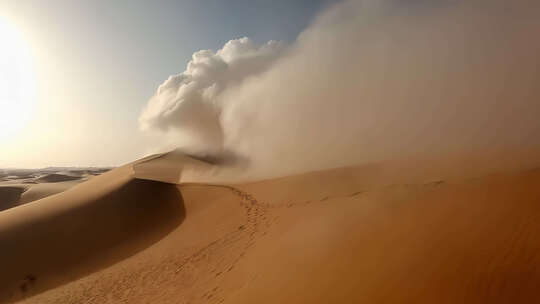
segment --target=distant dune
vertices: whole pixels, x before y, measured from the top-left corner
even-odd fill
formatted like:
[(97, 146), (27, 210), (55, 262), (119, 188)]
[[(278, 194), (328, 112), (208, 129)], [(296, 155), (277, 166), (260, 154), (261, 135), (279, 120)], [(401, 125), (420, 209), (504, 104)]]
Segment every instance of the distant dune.
[[(3, 302), (19, 300), (23, 303), (480, 303), (537, 303), (540, 299), (537, 289), (540, 276), (540, 163), (532, 161), (525, 165), (500, 169), (474, 168), (482, 162), (461, 161), (450, 164), (427, 162), (383, 163), (314, 172), (264, 181), (235, 184), (206, 184), (193, 181), (202, 177), (200, 170), (213, 175), (216, 171), (212, 165), (183, 156), (159, 155), (113, 170), (56, 195), (22, 206), (0, 212), (0, 296)], [(163, 180), (168, 183), (133, 178), (133, 174), (140, 177)]]
[(62, 192), (80, 183), (110, 170), (109, 168), (85, 168), (81, 169), (75, 168), (51, 168), (40, 169), (22, 169), (0, 170), (0, 176), (4, 176), (0, 180), (0, 211), (4, 210), (36, 200)]
[(48, 174), (44, 176), (40, 177), (36, 179), (37, 182), (41, 182), (54, 183), (59, 182), (76, 180), (81, 178), (81, 176), (74, 176), (52, 173), (54, 174)]

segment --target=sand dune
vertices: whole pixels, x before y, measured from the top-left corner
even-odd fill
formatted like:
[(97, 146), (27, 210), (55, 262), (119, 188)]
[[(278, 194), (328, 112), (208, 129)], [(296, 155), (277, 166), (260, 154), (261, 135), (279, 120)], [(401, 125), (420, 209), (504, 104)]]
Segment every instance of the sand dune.
[(0, 174), (5, 177), (0, 180), (0, 211), (4, 210), (62, 192), (97, 175), (99, 175), (109, 170), (108, 168), (85, 168), (81, 169), (75, 168), (45, 168), (43, 169), (21, 169), (3, 170), (7, 172)]
[(78, 184), (85, 180), (78, 179), (74, 179), (76, 180), (62, 182), (44, 183), (39, 183), (33, 184), (27, 188), (27, 190), (20, 196), (19, 204), (24, 204), (30, 202), (53, 195), (67, 190), (73, 187)]
[(136, 162), (132, 165), (133, 176), (140, 179), (151, 180), (174, 184), (178, 184), (203, 180), (206, 180), (219, 172), (219, 167), (199, 159), (184, 154), (178, 151), (170, 151), (172, 152), (153, 155), (140, 160)]
[(80, 179), (83, 177), (79, 176), (74, 176), (62, 174), (52, 173), (53, 174), (48, 174), (40, 177), (35, 180), (38, 182), (44, 182), (51, 183), (69, 181)]
[(0, 211), (8, 209), (20, 205), (56, 194), (65, 191), (87, 179), (76, 179), (71, 181), (46, 183), (42, 183), (32, 180), (17, 180), (0, 183)]
[(137, 180), (131, 178), (125, 167), (92, 179), (65, 192), (21, 206), (0, 212), (0, 243), (2, 247), (0, 255), (0, 297), (2, 301), (19, 299), (33, 293), (42, 291), (67, 282), (116, 262), (135, 253), (160, 238), (181, 222), (184, 216), (182, 197), (176, 187), (158, 182)]
[(0, 186), (0, 211), (8, 209), (16, 206), (19, 204), (20, 198), (23, 193), (26, 189), (25, 187), (21, 186)]
[[(0, 213), (0, 242), (5, 249), (0, 254), (0, 290), (4, 300), (25, 298), (24, 303), (397, 303), (534, 303), (540, 300), (536, 287), (540, 282), (540, 209), (540, 170), (538, 164), (503, 170), (464, 170), (461, 176), (454, 170), (434, 170), (432, 166), (400, 165), (388, 163), (328, 170), (251, 183), (206, 185), (193, 183), (177, 185), (133, 179), (134, 168), (128, 165), (100, 176), (60, 194)], [(171, 159), (161, 155), (145, 160), (145, 172), (154, 178), (159, 170), (151, 164), (153, 158), (159, 166)]]

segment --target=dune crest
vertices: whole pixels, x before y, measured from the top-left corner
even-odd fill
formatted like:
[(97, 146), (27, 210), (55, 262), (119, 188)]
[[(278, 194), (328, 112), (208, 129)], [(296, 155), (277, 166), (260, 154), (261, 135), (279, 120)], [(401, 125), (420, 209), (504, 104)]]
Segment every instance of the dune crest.
[(170, 152), (153, 155), (142, 159), (133, 163), (132, 168), (132, 173), (134, 178), (158, 181), (173, 184), (179, 184), (204, 179), (209, 179), (218, 172), (220, 168), (206, 160), (185, 154), (179, 151), (174, 150)]

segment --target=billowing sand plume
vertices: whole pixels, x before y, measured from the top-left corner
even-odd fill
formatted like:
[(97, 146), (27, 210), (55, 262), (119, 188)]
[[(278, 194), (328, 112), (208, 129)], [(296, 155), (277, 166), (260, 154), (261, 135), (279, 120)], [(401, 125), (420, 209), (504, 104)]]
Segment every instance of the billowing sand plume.
[(142, 130), (155, 129), (173, 134), (172, 145), (182, 141), (189, 142), (192, 148), (209, 150), (209, 153), (216, 153), (223, 149), (223, 131), (219, 121), (220, 110), (214, 99), (224, 90), (266, 70), (271, 63), (276, 60), (283, 51), (283, 43), (272, 41), (260, 46), (245, 37), (227, 42), (223, 48), (214, 53), (209, 50), (203, 50), (196, 52), (183, 73), (171, 76), (158, 89), (157, 93), (149, 102), (139, 119)]
[[(434, 1), (357, 0), (340, 2), (324, 12), (289, 46), (270, 61), (259, 55), (259, 49), (245, 40), (233, 40), (215, 54), (204, 50), (205, 57), (196, 53), (185, 72), (166, 81), (140, 117), (144, 127), (169, 131), (167, 141), (199, 154), (218, 154), (223, 149), (239, 154), (251, 162), (245, 178), (277, 176), (318, 169), (420, 155), (431, 156), (539, 146), (540, 125), (536, 119), (540, 115), (538, 61), (540, 42), (538, 38), (540, 4), (536, 1), (521, 0), (509, 2), (504, 0)], [(241, 52), (230, 52), (229, 61), (258, 67), (243, 69), (242, 77), (232, 77), (236, 81), (223, 81), (235, 64), (219, 59), (219, 53), (230, 49), (231, 44), (251, 55), (249, 63)], [(197, 138), (206, 139), (201, 144)]]
[(52, 183), (68, 181), (80, 179), (82, 177), (78, 176), (74, 176), (62, 174), (52, 173), (53, 174), (48, 174), (40, 177), (36, 179), (36, 181), (41, 182), (47, 182)]

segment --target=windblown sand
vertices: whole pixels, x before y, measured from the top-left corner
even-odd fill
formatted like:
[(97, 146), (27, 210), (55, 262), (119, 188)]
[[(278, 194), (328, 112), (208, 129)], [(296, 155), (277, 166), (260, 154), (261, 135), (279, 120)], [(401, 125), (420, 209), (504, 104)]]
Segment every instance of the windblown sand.
[[(539, 302), (540, 266), (540, 170), (538, 163), (498, 170), (473, 170), (470, 162), (438, 171), (426, 163), (404, 165), (382, 164), (328, 170), (263, 181), (230, 185), (190, 183), (167, 170), (162, 176), (182, 181), (180, 185), (136, 178), (160, 179), (157, 173), (165, 162), (162, 156), (112, 170), (61, 193), (25, 205), (0, 212), (0, 296), (3, 302), (20, 300), (24, 303), (534, 303)], [(198, 170), (205, 165), (193, 160)], [(191, 164), (182, 163), (180, 172)]]

